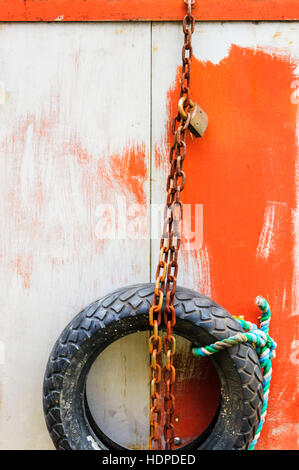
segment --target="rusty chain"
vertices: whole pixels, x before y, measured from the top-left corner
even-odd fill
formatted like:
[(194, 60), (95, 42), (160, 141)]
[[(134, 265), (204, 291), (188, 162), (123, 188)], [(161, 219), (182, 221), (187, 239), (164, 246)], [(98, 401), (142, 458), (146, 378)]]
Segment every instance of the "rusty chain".
[(184, 109), (187, 117), (183, 119), (180, 113), (173, 119), (172, 130), (174, 142), (169, 151), (170, 171), (166, 184), (167, 197), (164, 215), (164, 223), (163, 232), (160, 243), (160, 252), (156, 275), (156, 281), (153, 299), (149, 314), (149, 323), (153, 330), (149, 341), (150, 363), (150, 426), (149, 449), (162, 450), (162, 440), (159, 433), (161, 418), (160, 388), (162, 375), (161, 364), (162, 341), (159, 335), (159, 328), (161, 321), (164, 296), (164, 288), (166, 292), (163, 319), (166, 330), (166, 335), (163, 341), (163, 350), (166, 356), (166, 361), (163, 373), (165, 385), (164, 407), (165, 415), (164, 430), (165, 450), (172, 450), (174, 443), (174, 426), (173, 422), (175, 406), (175, 397), (173, 391), (175, 380), (175, 367), (173, 363), (176, 344), (173, 329), (176, 323), (176, 314), (174, 305), (178, 268), (178, 257), (181, 241), (181, 227), (183, 215), (183, 204), (179, 197), (184, 188), (185, 182), (185, 174), (183, 170), (183, 164), (186, 154), (186, 131), (190, 122), (190, 85), (192, 54), (191, 38), (194, 31), (195, 19), (191, 12), (196, 0), (183, 0), (187, 7), (187, 13), (183, 20), (184, 43), (182, 50), (182, 69), (180, 98), (184, 97)]

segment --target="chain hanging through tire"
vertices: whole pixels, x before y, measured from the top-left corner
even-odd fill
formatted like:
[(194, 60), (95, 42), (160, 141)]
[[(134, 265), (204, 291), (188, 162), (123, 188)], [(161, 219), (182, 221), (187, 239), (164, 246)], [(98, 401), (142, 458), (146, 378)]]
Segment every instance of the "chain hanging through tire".
[(175, 352), (175, 338), (173, 334), (173, 328), (176, 323), (176, 314), (174, 305), (178, 268), (178, 257), (181, 241), (181, 227), (183, 215), (183, 204), (180, 199), (180, 195), (184, 188), (185, 182), (185, 174), (183, 170), (183, 165), (186, 154), (186, 132), (189, 126), (191, 116), (189, 109), (191, 104), (190, 97), (191, 63), (193, 58), (191, 39), (194, 31), (195, 21), (192, 11), (195, 0), (183, 1), (187, 6), (187, 13), (183, 20), (184, 43), (182, 49), (182, 64), (181, 87), (179, 104), (183, 103), (184, 117), (180, 111), (173, 121), (172, 130), (174, 137), (174, 142), (170, 149), (169, 155), (170, 169), (166, 184), (167, 196), (164, 214), (164, 223), (163, 232), (160, 243), (160, 252), (156, 275), (155, 289), (151, 308), (149, 314), (149, 323), (153, 330), (149, 341), (150, 363), (150, 429), (149, 448), (160, 450), (162, 445), (159, 429), (161, 418), (160, 389), (161, 375), (161, 362), (162, 343), (158, 330), (161, 323), (164, 288), (166, 292), (165, 306), (163, 310), (163, 319), (166, 330), (166, 335), (163, 342), (163, 349), (166, 356), (166, 363), (164, 369), (165, 394), (164, 401), (165, 420), (164, 425), (165, 450), (172, 450), (174, 441), (174, 426), (173, 421), (175, 402), (173, 387), (175, 380), (175, 368), (173, 364), (173, 359)]
[[(89, 371), (96, 358), (112, 343), (125, 336), (138, 331), (153, 330), (149, 341), (150, 363), (150, 426), (149, 449), (159, 450), (163, 447), (160, 434), (162, 411), (160, 389), (162, 378), (161, 357), (163, 349), (166, 357), (163, 378), (165, 383), (163, 431), (166, 451), (174, 447), (174, 422), (175, 399), (174, 395), (175, 369), (173, 362), (176, 344), (173, 329), (194, 344), (193, 353), (202, 357), (224, 350), (212, 357), (221, 382), (221, 398), (218, 410), (210, 426), (190, 443), (184, 444), (180, 449), (243, 450), (253, 447), (259, 435), (265, 417), (271, 371), (271, 365), (275, 344), (268, 336), (269, 311), (265, 310), (260, 333), (254, 325), (236, 319), (211, 299), (187, 288), (177, 287), (178, 257), (181, 241), (181, 230), (183, 207), (180, 196), (185, 184), (183, 165), (186, 154), (186, 133), (188, 128), (196, 137), (201, 137), (207, 128), (208, 118), (201, 108), (190, 100), (190, 87), (192, 52), (191, 38), (194, 31), (195, 19), (191, 12), (196, 0), (183, 0), (187, 7), (187, 13), (183, 21), (184, 42), (182, 50), (182, 64), (181, 87), (177, 116), (173, 120), (172, 130), (175, 140), (169, 151), (170, 171), (167, 180), (167, 198), (164, 216), (164, 224), (155, 284), (140, 284), (119, 289), (92, 303), (79, 313), (65, 328), (56, 342), (50, 355), (44, 379), (43, 398), (45, 418), (49, 432), (56, 448), (60, 450), (125, 450), (121, 445), (111, 440), (95, 422), (89, 409), (86, 393), (86, 382)], [(162, 317), (166, 331), (163, 343), (159, 333)], [(209, 346), (207, 338), (215, 342)]]

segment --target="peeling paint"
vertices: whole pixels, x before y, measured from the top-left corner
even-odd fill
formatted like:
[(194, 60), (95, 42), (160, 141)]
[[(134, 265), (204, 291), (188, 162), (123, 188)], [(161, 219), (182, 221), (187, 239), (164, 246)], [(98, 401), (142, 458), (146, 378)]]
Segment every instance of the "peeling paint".
[[(1, 25), (1, 78), (5, 80), (5, 96), (11, 97), (1, 109), (0, 143), (2, 232), (0, 251), (3, 310), (10, 313), (1, 319), (1, 338), (6, 343), (0, 427), (2, 448), (52, 448), (42, 418), (40, 383), (49, 351), (64, 325), (88, 303), (114, 287), (149, 280), (149, 242), (100, 241), (95, 237), (96, 209), (100, 202), (114, 203), (117, 193), (125, 195), (127, 202), (147, 206), (149, 201), (149, 161), (151, 130), (153, 135), (152, 200), (159, 203), (165, 199), (165, 182), (170, 134), (169, 118), (176, 113), (179, 90), (178, 78), (182, 36), (181, 25), (153, 24), (153, 43), (158, 45), (152, 54), (153, 81), (150, 87), (150, 25), (139, 24), (124, 26), (128, 34), (114, 34), (111, 46), (111, 24), (34, 25), (12, 24)], [(182, 252), (178, 283), (200, 289), (230, 310), (255, 321), (258, 314), (253, 305), (255, 294), (267, 295), (273, 310), (271, 334), (278, 343), (277, 356), (274, 366), (267, 421), (258, 448), (296, 448), (298, 433), (296, 425), (296, 375), (293, 369), (298, 365), (297, 340), (294, 336), (298, 311), (294, 278), (296, 242), (293, 225), (297, 213), (296, 178), (298, 104), (296, 70), (298, 59), (298, 24), (214, 24), (196, 25), (191, 98), (200, 103), (210, 116), (210, 126), (204, 139), (198, 141), (188, 137), (184, 202), (204, 204), (204, 246), (198, 253)], [(189, 387), (190, 402), (208, 390)], [(124, 409), (115, 407), (120, 420), (133, 419)], [(141, 406), (140, 419), (147, 427), (145, 399)], [(134, 425), (137, 440), (146, 434)], [(22, 403), (23, 417), (20, 425), (20, 414), (16, 403)], [(153, 242), (152, 259), (156, 269), (155, 246)], [(149, 115), (151, 92), (153, 118)], [(186, 390), (178, 398), (181, 407)], [(285, 367), (290, 359), (292, 367)]]

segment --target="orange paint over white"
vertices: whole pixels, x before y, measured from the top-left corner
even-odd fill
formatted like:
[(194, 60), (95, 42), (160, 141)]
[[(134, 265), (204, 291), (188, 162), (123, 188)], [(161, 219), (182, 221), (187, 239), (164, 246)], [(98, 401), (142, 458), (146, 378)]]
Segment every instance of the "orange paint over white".
[[(251, 321), (257, 322), (258, 312), (254, 305), (254, 297), (260, 293), (268, 299), (273, 311), (271, 334), (278, 343), (270, 396), (268, 418), (258, 445), (259, 449), (272, 449), (274, 437), (271, 428), (296, 421), (295, 395), (297, 391), (296, 374), (290, 374), (289, 368), (285, 367), (290, 355), (290, 338), (295, 330), (296, 323), (291, 310), (294, 292), (294, 247), (295, 243), (293, 215), (296, 208), (296, 195), (295, 178), (297, 151), (296, 132), (297, 110), (291, 99), (291, 85), (294, 79), (295, 64), (285, 57), (254, 50), (232, 46), (228, 56), (216, 64), (194, 60), (192, 66), (192, 100), (198, 102), (208, 114), (210, 121), (208, 130), (202, 139), (187, 138), (187, 156), (185, 161), (186, 183), (183, 198), (185, 203), (198, 203), (204, 205), (204, 247), (209, 255), (209, 279), (212, 297), (233, 314), (241, 314)], [(281, 426), (276, 448), (296, 449), (298, 436), (295, 432), (290, 436)], [(179, 68), (175, 87), (169, 90), (169, 115), (175, 115), (179, 93)], [(190, 253), (182, 251), (180, 263), (188, 267)], [(202, 265), (198, 261), (198, 287), (201, 287)], [(277, 406), (279, 393), (286, 382), (288, 386)], [(180, 396), (177, 401), (184, 400), (186, 404), (190, 397)], [(169, 146), (172, 138), (169, 127), (168, 140)]]
[(23, 285), (24, 289), (30, 289), (30, 280), (32, 273), (33, 269), (32, 256), (30, 256), (26, 258), (19, 256), (17, 259), (16, 263), (17, 275), (21, 277), (23, 281)]
[[(96, 299), (118, 287), (149, 280), (149, 242), (145, 240), (100, 240), (96, 238), (97, 208), (102, 203), (114, 205), (118, 194), (123, 196), (128, 206), (139, 202), (146, 207), (150, 192), (146, 181), (149, 156), (150, 102), (149, 104), (150, 24), (124, 25), (122, 34), (113, 38), (113, 26), (106, 24), (31, 24), (11, 23), (2, 25), (0, 32), (1, 46), (0, 62), (1, 78), (7, 99), (0, 107), (0, 168), (1, 214), (0, 275), (2, 290), (2, 310), (10, 313), (0, 317), (0, 343), (5, 345), (5, 362), (1, 367), (0, 448), (5, 449), (53, 449), (43, 418), (41, 388), (47, 358), (54, 343), (64, 327), (80, 310)], [(149, 389), (144, 385), (144, 393), (135, 398), (136, 410), (144, 411)], [(148, 373), (146, 367), (139, 373), (145, 384)], [(128, 425), (128, 436), (134, 440), (135, 430)], [(125, 355), (125, 345), (114, 360)]]
[[(36, 0), (29, 2), (21, 0), (6, 0), (0, 6), (0, 21), (112, 21), (135, 20), (151, 20), (155, 21), (164, 20), (180, 20), (185, 12), (185, 6), (181, 0), (165, 0), (161, 3), (154, 0), (120, 0), (116, 1), (106, 0), (99, 1), (95, 0), (54, 0), (50, 2), (46, 0)], [(215, 0), (201, 0), (195, 9), (196, 18), (200, 20), (274, 20), (295, 19), (299, 18), (299, 10), (297, 0), (254, 0), (226, 0), (222, 2)]]
[(297, 366), (299, 365), (299, 340), (296, 340), (296, 339), (292, 341), (291, 348), (290, 362), (294, 365)]
[(5, 87), (3, 82), (1, 80), (0, 83), (0, 105), (6, 104), (5, 103)]
[(146, 204), (146, 197), (144, 184), (148, 176), (148, 171), (146, 163), (145, 146), (141, 147), (125, 149), (122, 155), (112, 155), (109, 162), (115, 184), (119, 184), (120, 189), (125, 190), (130, 192), (138, 204)]
[(275, 251), (279, 242), (279, 236), (284, 219), (285, 211), (287, 208), (286, 204), (269, 201), (266, 206), (265, 210), (264, 219), (264, 223), (260, 234), (259, 241), (257, 248), (257, 256), (260, 256), (266, 259), (269, 257), (270, 253)]

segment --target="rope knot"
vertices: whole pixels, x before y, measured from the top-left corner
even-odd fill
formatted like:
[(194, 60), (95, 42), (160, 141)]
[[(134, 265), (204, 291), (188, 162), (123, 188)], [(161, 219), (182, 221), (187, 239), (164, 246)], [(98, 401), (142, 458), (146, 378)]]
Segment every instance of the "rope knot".
[(196, 347), (192, 348), (192, 353), (197, 357), (206, 357), (238, 344), (249, 342), (254, 348), (258, 356), (264, 379), (263, 384), (264, 398), (261, 419), (254, 438), (250, 445), (249, 450), (253, 450), (256, 443), (260, 435), (267, 411), (268, 397), (270, 384), (272, 373), (272, 366), (271, 359), (275, 358), (276, 353), (275, 349), (277, 345), (273, 339), (268, 335), (271, 316), (270, 306), (264, 297), (258, 296), (255, 300), (256, 305), (259, 307), (262, 313), (260, 317), (260, 328), (250, 322), (239, 316), (235, 318), (245, 332), (239, 332), (235, 335), (221, 340), (209, 345), (202, 347)]

